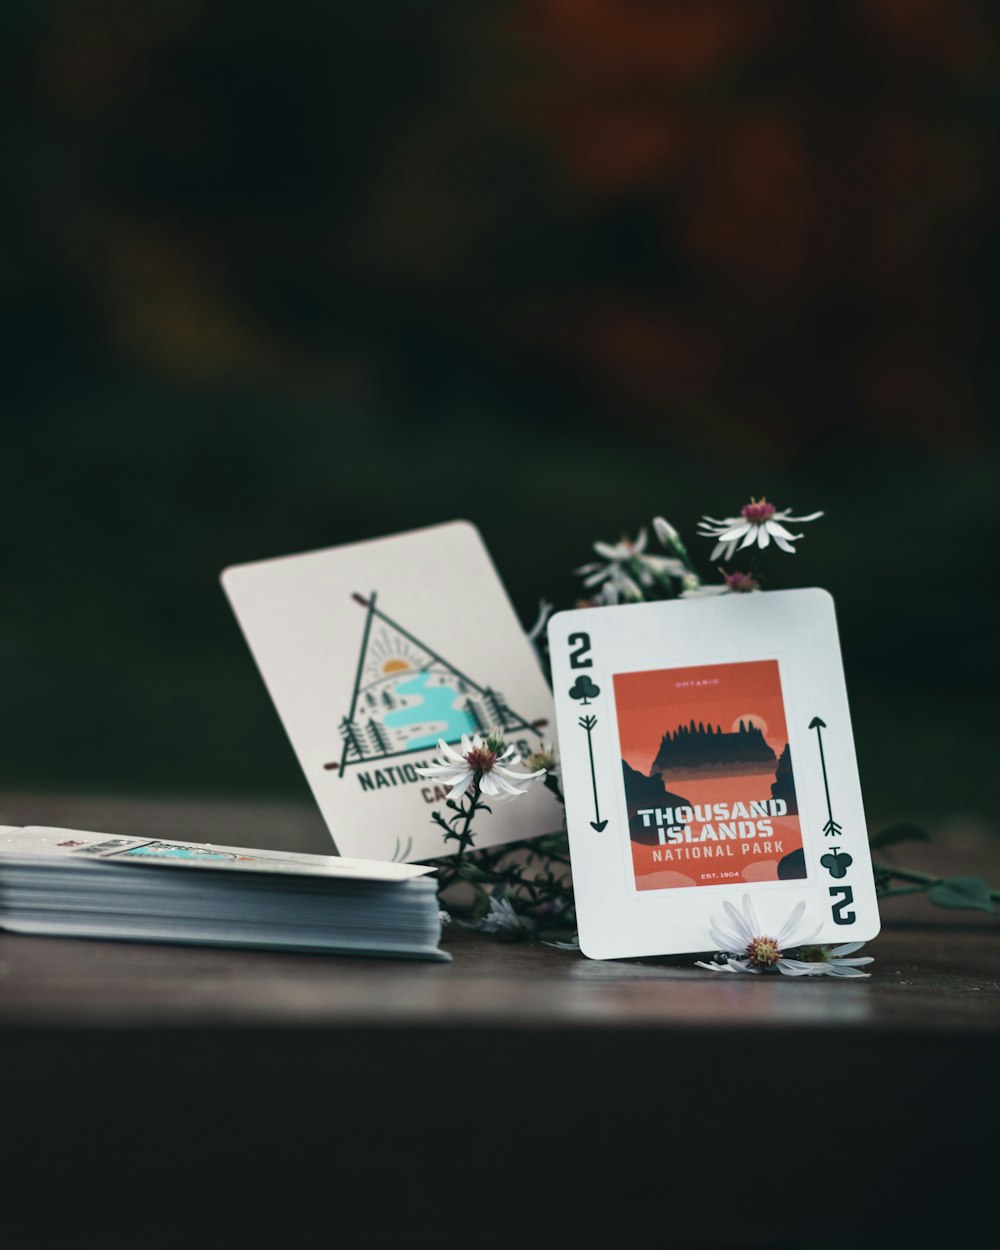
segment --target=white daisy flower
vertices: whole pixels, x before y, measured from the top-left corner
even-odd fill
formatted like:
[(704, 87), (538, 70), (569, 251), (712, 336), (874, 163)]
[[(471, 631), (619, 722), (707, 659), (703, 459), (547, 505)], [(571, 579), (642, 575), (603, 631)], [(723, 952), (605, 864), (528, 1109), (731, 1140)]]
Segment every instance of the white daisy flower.
[(723, 575), (723, 582), (719, 584), (703, 585), (682, 591), (680, 598), (687, 599), (712, 596), (730, 593), (749, 593), (760, 589), (760, 583), (748, 573), (736, 571), (730, 573), (720, 570)]
[(644, 596), (642, 587), (650, 587), (657, 581), (669, 577), (683, 577), (687, 568), (680, 559), (646, 553), (648, 538), (647, 530), (642, 528), (634, 542), (626, 538), (615, 545), (599, 541), (593, 544), (594, 551), (602, 560), (579, 567), (575, 572), (584, 578), (584, 586), (588, 588), (601, 587), (599, 594), (600, 601), (613, 604), (622, 601), (642, 601)]
[(523, 794), (530, 783), (545, 774), (545, 769), (525, 773), (511, 768), (512, 758), (517, 753), (512, 745), (502, 750), (503, 742), (492, 733), (487, 740), (477, 734), (470, 738), (467, 734), (462, 737), (460, 751), (456, 751), (442, 740), (438, 741), (438, 749), (443, 757), (429, 765), (417, 767), (416, 771), (422, 776), (438, 780), (451, 788), (448, 798), (453, 799), (467, 792), (478, 778), (482, 795), (498, 799)]
[(818, 975), (855, 978), (869, 978), (870, 973), (860, 971), (861, 966), (874, 962), (874, 958), (870, 956), (851, 958), (863, 946), (863, 942), (850, 942), (835, 946), (807, 946), (799, 953), (804, 961), (816, 963), (820, 971)]
[(514, 934), (529, 929), (523, 919), (517, 913), (508, 899), (491, 897), (489, 901), (490, 905), (490, 913), (479, 922), (477, 929), (487, 933), (503, 933)]
[(810, 522), (824, 515), (821, 511), (802, 517), (792, 517), (790, 509), (778, 510), (768, 500), (753, 500), (742, 508), (739, 516), (719, 520), (706, 516), (699, 522), (698, 531), (703, 537), (711, 537), (718, 540), (710, 558), (714, 560), (721, 556), (727, 561), (733, 558), (735, 551), (755, 544), (760, 548), (766, 548), (772, 540), (783, 552), (794, 553), (795, 549), (792, 544), (804, 535), (791, 533), (782, 523), (786, 521), (795, 524)]
[(768, 936), (757, 918), (750, 895), (744, 894), (741, 912), (729, 901), (722, 903), (732, 927), (727, 928), (713, 919), (710, 925), (711, 937), (725, 957), (724, 961), (697, 962), (696, 966), (715, 971), (760, 973), (775, 970), (789, 976), (822, 975), (823, 964), (789, 957), (783, 952), (809, 943), (820, 929), (818, 925), (806, 934), (796, 933), (806, 906), (804, 901), (799, 902), (775, 936)]
[(637, 582), (619, 568), (614, 568), (609, 571), (607, 578), (600, 587), (593, 601), (593, 606), (613, 606), (620, 603), (641, 602), (644, 598), (643, 592)]

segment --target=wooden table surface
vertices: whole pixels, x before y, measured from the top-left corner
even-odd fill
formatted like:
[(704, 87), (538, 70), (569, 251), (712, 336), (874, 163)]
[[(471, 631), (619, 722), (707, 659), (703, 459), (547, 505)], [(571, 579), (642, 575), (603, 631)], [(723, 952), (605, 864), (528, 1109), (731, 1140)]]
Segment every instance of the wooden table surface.
[[(0, 1178), (0, 1232), (15, 1246), (478, 1246), (964, 1246), (1000, 1244), (993, 1193), (1000, 1033), (1000, 921), (906, 906), (872, 946), (875, 975), (868, 981), (734, 977), (656, 961), (601, 963), (532, 943), (510, 943), (451, 928), (444, 939), (455, 960), (440, 964), (0, 936)], [(163, 804), (0, 796), (0, 823), (42, 823), (242, 844), (321, 850), (308, 808)]]

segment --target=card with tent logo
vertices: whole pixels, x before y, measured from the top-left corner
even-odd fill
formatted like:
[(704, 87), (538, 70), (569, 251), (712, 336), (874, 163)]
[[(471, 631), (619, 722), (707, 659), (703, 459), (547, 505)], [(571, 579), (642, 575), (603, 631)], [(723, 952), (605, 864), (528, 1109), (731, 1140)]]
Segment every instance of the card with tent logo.
[[(446, 793), (416, 770), (434, 759), (440, 739), (453, 746), (465, 737), (499, 728), (523, 757), (553, 735), (553, 701), (537, 660), (477, 530), (465, 521), (360, 543), (234, 566), (222, 573), (223, 587), (315, 796), (338, 853), (372, 859), (415, 861), (448, 852), (429, 817)], [(561, 808), (545, 787), (536, 787), (512, 804), (497, 803), (478, 840), (483, 845), (495, 845), (550, 832), (561, 825)]]

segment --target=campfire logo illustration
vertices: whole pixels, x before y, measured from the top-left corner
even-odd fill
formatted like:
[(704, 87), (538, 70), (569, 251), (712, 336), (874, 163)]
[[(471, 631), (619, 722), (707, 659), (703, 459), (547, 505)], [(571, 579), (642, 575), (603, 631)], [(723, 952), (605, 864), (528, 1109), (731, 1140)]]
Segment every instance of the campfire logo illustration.
[(367, 610), (350, 709), (339, 724), (343, 743), (340, 759), (324, 766), (344, 777), (349, 766), (402, 756), (436, 747), (439, 738), (454, 744), (465, 734), (486, 733), (497, 726), (509, 735), (522, 731), (541, 737), (541, 728), (511, 710), (500, 693), (474, 681), (378, 608), (374, 591), (368, 598), (355, 593), (352, 600)]

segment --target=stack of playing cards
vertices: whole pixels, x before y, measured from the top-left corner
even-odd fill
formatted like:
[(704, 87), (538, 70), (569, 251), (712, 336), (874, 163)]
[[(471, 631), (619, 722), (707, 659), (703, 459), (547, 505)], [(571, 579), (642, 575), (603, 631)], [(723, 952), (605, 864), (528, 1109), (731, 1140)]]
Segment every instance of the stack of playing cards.
[(440, 918), (432, 869), (426, 866), (121, 837), (61, 829), (36, 827), (24, 829), (0, 828), (0, 927), (17, 933), (434, 959), (448, 959), (439, 948)]

